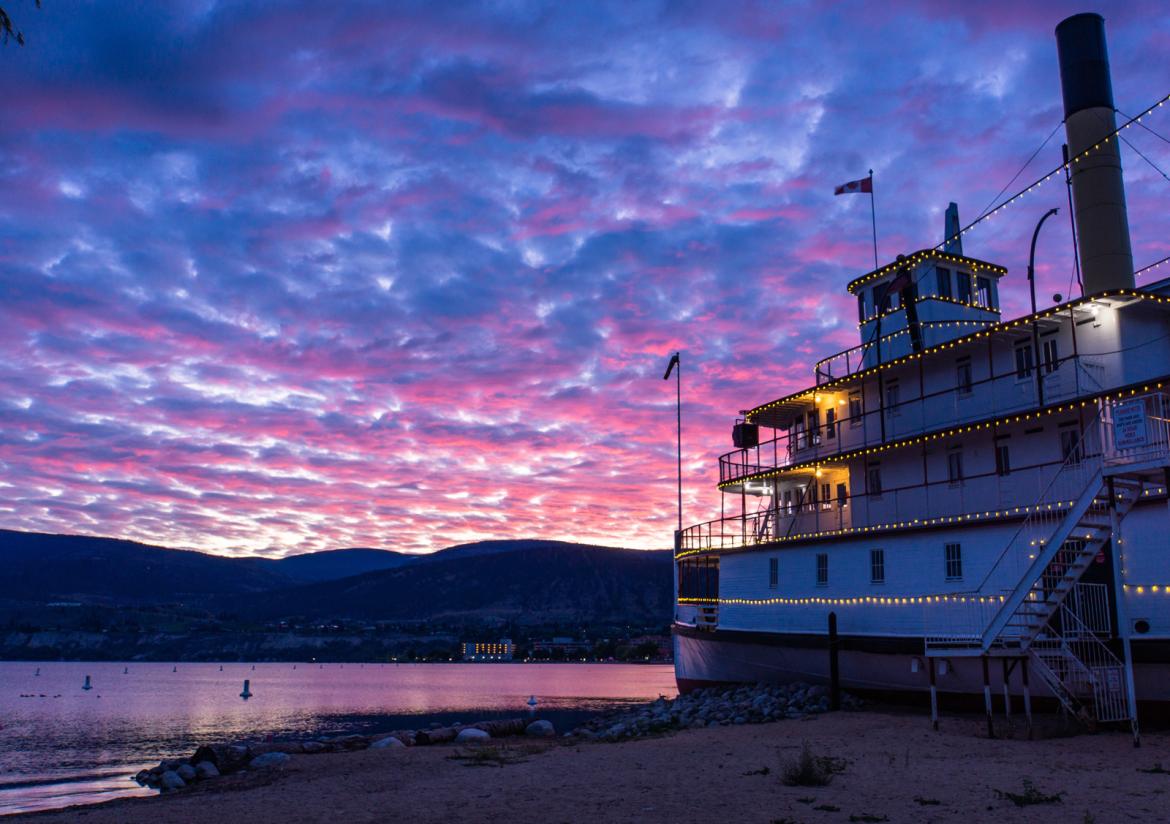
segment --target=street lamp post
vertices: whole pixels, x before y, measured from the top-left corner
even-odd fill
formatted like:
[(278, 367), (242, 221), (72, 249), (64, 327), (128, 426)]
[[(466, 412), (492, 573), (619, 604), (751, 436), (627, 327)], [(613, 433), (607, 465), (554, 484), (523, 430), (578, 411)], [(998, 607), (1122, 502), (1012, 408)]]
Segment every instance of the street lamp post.
[(1041, 365), (1038, 335), (1038, 329), (1035, 317), (1037, 310), (1034, 263), (1037, 240), (1041, 227), (1048, 218), (1058, 213), (1058, 208), (1053, 207), (1043, 215), (1036, 226), (1032, 237), (1027, 275), (1029, 281), (1031, 302), (1033, 351), (1034, 361), (1033, 367), (1036, 374), (1037, 398), (1039, 406), (1044, 405), (1043, 386), (1043, 378), (1041, 372)]
[(676, 352), (671, 358), (663, 379), (668, 380), (673, 370), (676, 377), (676, 409), (677, 431), (677, 460), (678, 524), (675, 538), (676, 550), (680, 548), (679, 543), (681, 539), (682, 527), (682, 485), (681, 462), (681, 368), (680, 353)]

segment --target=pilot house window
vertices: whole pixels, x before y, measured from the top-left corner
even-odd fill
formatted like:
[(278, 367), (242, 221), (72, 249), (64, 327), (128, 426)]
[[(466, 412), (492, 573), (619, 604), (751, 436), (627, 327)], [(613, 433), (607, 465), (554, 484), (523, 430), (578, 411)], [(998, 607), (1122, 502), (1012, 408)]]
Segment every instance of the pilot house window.
[(992, 308), (992, 299), (991, 282), (989, 278), (981, 276), (976, 276), (977, 296), (977, 302), (979, 306), (986, 308)]
[(952, 299), (951, 276), (950, 269), (940, 267), (936, 269), (937, 281), (937, 292), (940, 297), (948, 300)]
[(969, 273), (956, 271), (956, 278), (958, 289), (958, 300), (963, 303), (967, 304), (971, 304), (971, 277)]

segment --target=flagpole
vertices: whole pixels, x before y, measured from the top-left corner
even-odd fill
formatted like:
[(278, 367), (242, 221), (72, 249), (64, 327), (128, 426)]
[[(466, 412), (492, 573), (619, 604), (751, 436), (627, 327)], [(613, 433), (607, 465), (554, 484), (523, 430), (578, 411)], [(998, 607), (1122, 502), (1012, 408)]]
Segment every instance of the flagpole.
[(874, 200), (873, 185), (873, 169), (869, 170), (871, 205), (871, 217), (874, 258), (874, 264), (875, 270), (880, 267), (877, 247), (876, 230), (876, 216)]
[(673, 370), (676, 377), (676, 412), (677, 428), (678, 508), (678, 529), (675, 536), (676, 550), (678, 549), (682, 531), (682, 483), (681, 460), (681, 364), (680, 353), (676, 352), (669, 361), (667, 369), (663, 377), (664, 380), (668, 380)]

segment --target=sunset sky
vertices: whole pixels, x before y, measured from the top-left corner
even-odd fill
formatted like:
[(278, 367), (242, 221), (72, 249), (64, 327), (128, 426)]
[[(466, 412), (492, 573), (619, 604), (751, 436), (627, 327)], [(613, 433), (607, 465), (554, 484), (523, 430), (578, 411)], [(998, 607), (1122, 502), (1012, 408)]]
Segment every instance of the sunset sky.
[[(0, 528), (111, 536), (226, 553), (274, 555), (356, 545), (422, 552), (481, 538), (541, 537), (645, 548), (669, 547), (675, 518), (674, 386), (661, 378), (671, 352), (683, 352), (685, 522), (718, 514), (716, 456), (728, 450), (735, 412), (812, 384), (812, 361), (857, 342), (855, 308), (844, 284), (873, 266), (868, 197), (833, 195), (833, 187), (873, 170), (882, 261), (940, 242), (947, 201), (957, 200), (964, 223), (978, 215), (1062, 121), (1053, 26), (1070, 13), (1094, 9), (1105, 14), (1117, 107), (1131, 115), (1170, 92), (1170, 7), (1163, 2), (701, 3), (116, 3), (3, 0), (28, 43), (0, 48)], [(1063, 186), (1047, 186), (965, 238), (965, 252), (1010, 268), (1001, 288), (1006, 316), (1025, 313), (1028, 243), (1036, 218), (1058, 205), (1038, 248), (1040, 295), (1068, 294), (1073, 262)], [(1170, 181), (1123, 145), (1136, 266), (1170, 255)], [(1170, 143), (1136, 127), (1125, 134), (1134, 147), (1170, 174)], [(1016, 183), (1038, 178), (1060, 162), (1061, 128)], [(1170, 105), (1146, 122), (1170, 138)]]

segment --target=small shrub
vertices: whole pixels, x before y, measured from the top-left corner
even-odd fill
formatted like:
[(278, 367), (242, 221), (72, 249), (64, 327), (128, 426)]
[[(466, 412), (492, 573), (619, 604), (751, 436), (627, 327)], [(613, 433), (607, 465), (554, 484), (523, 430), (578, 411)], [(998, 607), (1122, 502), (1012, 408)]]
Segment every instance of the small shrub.
[(1061, 798), (1066, 793), (1062, 791), (1054, 794), (1046, 794), (1037, 789), (1029, 779), (1023, 779), (1023, 793), (1014, 793), (1007, 791), (995, 790), (996, 795), (1001, 799), (1009, 800), (1018, 807), (1023, 807), (1032, 805), (1061, 803)]
[(889, 818), (885, 815), (878, 816), (866, 813), (860, 814), (851, 814), (849, 818), (849, 822), (858, 822), (862, 824), (880, 824), (880, 822), (888, 822)]
[(783, 783), (789, 786), (801, 786), (816, 787), (829, 785), (833, 775), (844, 771), (845, 763), (843, 759), (826, 756), (816, 756), (812, 752), (808, 742), (804, 742), (799, 756), (793, 761), (783, 767), (781, 775)]
[(823, 804), (813, 807), (814, 811), (815, 810), (827, 812), (836, 812), (840, 811), (840, 808), (834, 805), (828, 804)]
[(1151, 774), (1170, 774), (1170, 770), (1164, 769), (1161, 762), (1156, 762), (1153, 767), (1148, 769), (1138, 768), (1139, 773), (1140, 772)]
[(921, 806), (935, 806), (940, 805), (941, 802), (937, 799), (927, 798), (920, 796), (915, 796), (913, 800)]

